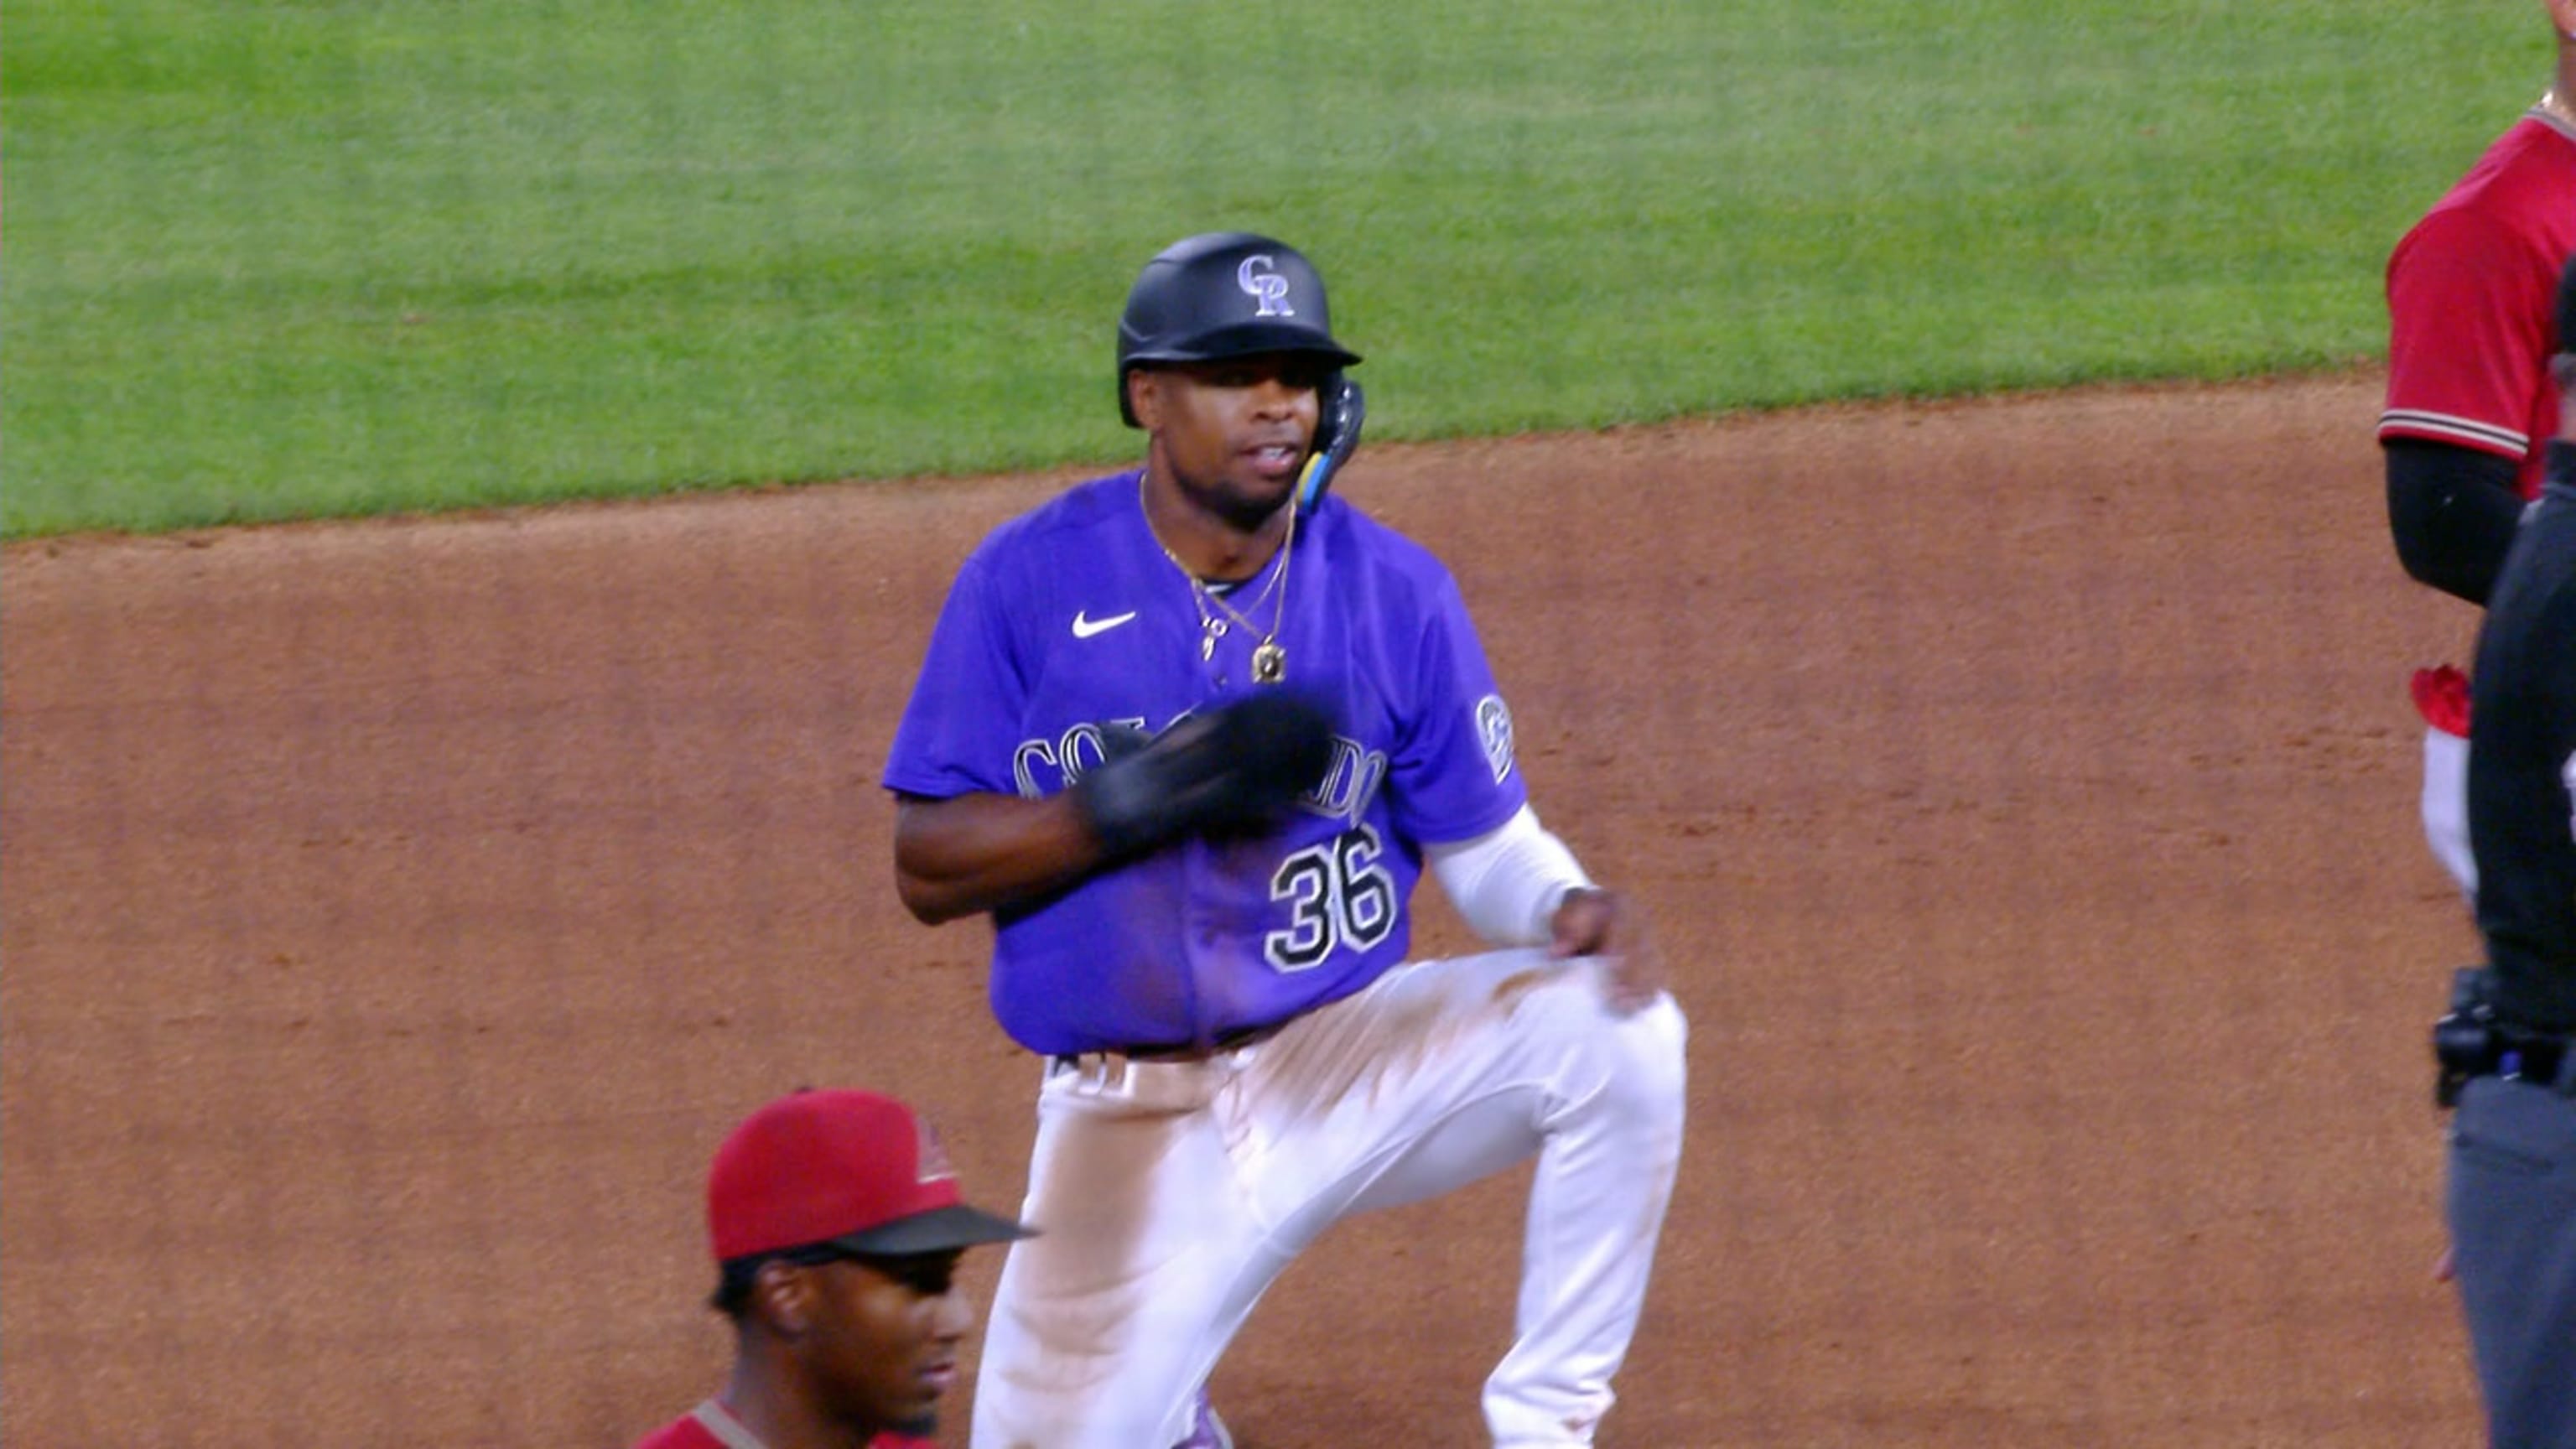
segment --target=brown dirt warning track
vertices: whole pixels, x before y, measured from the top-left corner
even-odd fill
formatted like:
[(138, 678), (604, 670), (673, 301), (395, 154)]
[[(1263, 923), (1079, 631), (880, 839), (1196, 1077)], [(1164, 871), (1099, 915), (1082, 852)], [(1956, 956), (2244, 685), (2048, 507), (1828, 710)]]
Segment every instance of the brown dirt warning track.
[[(2438, 1283), (2440, 1147), (2423, 1030), (2475, 938), (2419, 837), (2409, 667), (2466, 653), (2474, 615), (2405, 582), (2387, 546), (2372, 425), (2380, 381), (2357, 375), (2263, 385), (1847, 408), (1557, 438), (1363, 449), (1345, 495), (1439, 550), (1460, 576), (1520, 725), (1524, 766), (1546, 821), (1648, 908), (1693, 1022), (1690, 1142), (1644, 1324), (1602, 1442), (1617, 1446), (2468, 1446), (2479, 1424), (2455, 1303)], [(0, 560), (0, 1386), (11, 1445), (622, 1445), (711, 1388), (728, 1350), (704, 1295), (700, 1187), (713, 1142), (759, 1100), (807, 1082), (898, 1090), (940, 1122), (974, 1197), (1017, 1200), (1038, 1069), (984, 1010), (982, 924), (921, 928), (895, 902), (879, 766), (951, 571), (980, 534), (1068, 476), (842, 486), (447, 519), (21, 544)], [(1247, 1449), (1477, 1442), (1476, 1386), (1508, 1335), (1523, 1180), (1518, 1175), (1341, 1229), (1287, 1275), (1225, 1361), (1216, 1388)], [(1422, 949), (1468, 945), (1432, 891)], [(968, 1259), (980, 1302), (999, 1259)]]

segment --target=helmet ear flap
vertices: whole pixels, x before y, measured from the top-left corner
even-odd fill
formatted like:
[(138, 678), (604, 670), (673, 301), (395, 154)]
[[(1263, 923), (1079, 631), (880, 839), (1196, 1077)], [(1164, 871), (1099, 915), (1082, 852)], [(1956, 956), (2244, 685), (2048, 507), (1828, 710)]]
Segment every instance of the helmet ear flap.
[(1319, 388), (1319, 416), (1313, 450), (1300, 476), (1295, 495), (1297, 512), (1310, 515), (1321, 501), (1337, 475), (1357, 447), (1365, 417), (1365, 401), (1362, 389), (1337, 368)]

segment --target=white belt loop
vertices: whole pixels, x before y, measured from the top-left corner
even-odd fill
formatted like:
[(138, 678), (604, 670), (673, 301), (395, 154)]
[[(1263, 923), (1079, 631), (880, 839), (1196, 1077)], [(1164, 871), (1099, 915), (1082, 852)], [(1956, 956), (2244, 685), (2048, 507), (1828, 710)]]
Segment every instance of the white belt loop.
[(1049, 1059), (1049, 1086), (1088, 1099), (1123, 1104), (1127, 1109), (1150, 1112), (1185, 1112), (1203, 1109), (1237, 1070), (1234, 1051), (1213, 1056), (1162, 1060), (1133, 1058), (1122, 1052), (1109, 1051), (1058, 1055)]
[(1074, 1078), (1072, 1089), (1088, 1095), (1128, 1094), (1133, 1085), (1134, 1061), (1122, 1053), (1111, 1051), (1057, 1054), (1050, 1059), (1050, 1073), (1070, 1073)]

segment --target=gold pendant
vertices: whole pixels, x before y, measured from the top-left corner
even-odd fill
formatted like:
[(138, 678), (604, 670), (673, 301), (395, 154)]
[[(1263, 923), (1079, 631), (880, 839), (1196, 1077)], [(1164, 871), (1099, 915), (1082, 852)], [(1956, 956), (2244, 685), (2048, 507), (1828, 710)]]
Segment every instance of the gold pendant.
[(1266, 641), (1256, 647), (1251, 656), (1251, 675), (1254, 682), (1264, 684), (1278, 683), (1284, 676), (1285, 653), (1283, 648), (1274, 642)]

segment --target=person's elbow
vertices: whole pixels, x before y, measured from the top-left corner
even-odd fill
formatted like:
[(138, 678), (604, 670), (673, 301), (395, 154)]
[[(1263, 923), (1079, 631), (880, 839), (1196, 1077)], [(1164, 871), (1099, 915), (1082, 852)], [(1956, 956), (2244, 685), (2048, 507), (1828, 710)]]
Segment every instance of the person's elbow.
[(2392, 517), (2391, 533), (2397, 560), (2412, 582), (2447, 591), (2451, 581), (2444, 565), (2447, 555), (2420, 527), (2414, 526), (2415, 520)]
[(926, 925), (937, 926), (959, 918), (977, 913), (976, 909), (950, 893), (903, 878), (898, 879), (898, 895), (915, 919)]
[(907, 800), (898, 806), (894, 842), (893, 861), (896, 893), (903, 906), (921, 923), (934, 926), (970, 913), (949, 874), (931, 868), (935, 861), (934, 831), (929, 829), (925, 815), (934, 809)]
[(935, 926), (977, 912), (982, 906), (970, 898), (962, 883), (952, 877), (924, 870), (906, 852), (899, 837), (895, 858), (895, 883), (897, 896), (907, 910), (922, 924)]
[(895, 872), (896, 893), (899, 899), (913, 917), (925, 925), (939, 925), (962, 914), (936, 884), (906, 870), (898, 862)]
[(2499, 561), (2503, 542), (2478, 536), (2474, 521), (2462, 518), (2457, 510), (2446, 510), (2444, 501), (2425, 502), (2414, 498), (2391, 506), (2391, 533), (2397, 558), (2406, 575), (2414, 582), (2483, 608)]

